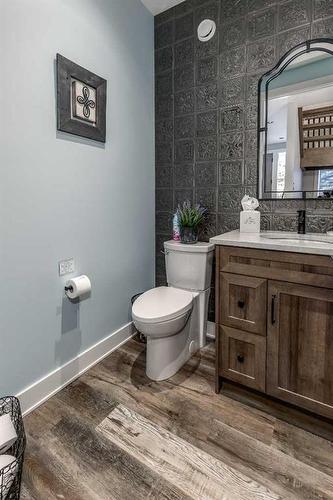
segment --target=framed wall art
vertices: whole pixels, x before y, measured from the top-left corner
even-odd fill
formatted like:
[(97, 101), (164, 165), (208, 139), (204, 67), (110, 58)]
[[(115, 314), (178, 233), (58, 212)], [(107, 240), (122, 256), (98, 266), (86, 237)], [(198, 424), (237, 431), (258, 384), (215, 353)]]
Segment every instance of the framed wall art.
[(56, 59), (57, 69), (57, 126), (58, 130), (101, 142), (105, 142), (106, 138), (106, 98), (107, 84), (106, 80), (87, 70), (57, 53)]

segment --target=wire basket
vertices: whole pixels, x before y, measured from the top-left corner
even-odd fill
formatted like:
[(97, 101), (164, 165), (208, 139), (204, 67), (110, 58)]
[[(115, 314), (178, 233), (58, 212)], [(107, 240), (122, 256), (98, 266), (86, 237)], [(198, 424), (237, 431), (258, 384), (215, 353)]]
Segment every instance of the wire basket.
[(17, 434), (17, 439), (10, 449), (6, 451), (6, 454), (16, 457), (14, 461), (4, 468), (0, 469), (0, 500), (19, 500), (20, 496), (21, 481), (22, 475), (24, 454), (26, 443), (26, 439), (19, 400), (14, 397), (4, 397), (0, 399), (0, 416), (4, 414), (10, 414), (14, 426)]

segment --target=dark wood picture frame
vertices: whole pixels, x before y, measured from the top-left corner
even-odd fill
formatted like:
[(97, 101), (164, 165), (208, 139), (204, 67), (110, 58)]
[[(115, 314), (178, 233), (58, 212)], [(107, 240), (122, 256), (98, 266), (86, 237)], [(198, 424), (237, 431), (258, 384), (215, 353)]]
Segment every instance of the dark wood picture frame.
[[(58, 130), (101, 142), (105, 142), (106, 138), (106, 98), (107, 84), (106, 80), (87, 70), (66, 58), (60, 54), (56, 54), (57, 76), (57, 128)], [(72, 112), (72, 82), (77, 80), (96, 90), (96, 123), (91, 123), (75, 118)]]

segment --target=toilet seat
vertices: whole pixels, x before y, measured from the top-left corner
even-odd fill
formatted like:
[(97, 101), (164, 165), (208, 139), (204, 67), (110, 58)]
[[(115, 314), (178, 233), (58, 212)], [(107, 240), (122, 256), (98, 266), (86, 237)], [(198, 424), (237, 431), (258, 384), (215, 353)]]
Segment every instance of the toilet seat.
[(142, 294), (134, 303), (132, 309), (132, 315), (134, 320), (149, 324), (159, 323), (181, 317), (192, 309), (193, 299), (193, 294), (190, 292), (176, 288), (161, 286), (150, 290)]

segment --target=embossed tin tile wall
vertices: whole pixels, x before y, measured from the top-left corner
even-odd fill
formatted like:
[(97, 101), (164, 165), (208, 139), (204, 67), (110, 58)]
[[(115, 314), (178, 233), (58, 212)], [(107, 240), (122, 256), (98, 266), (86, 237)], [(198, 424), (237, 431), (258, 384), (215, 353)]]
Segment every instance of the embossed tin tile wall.
[[(256, 134), (257, 114), (256, 95), (258, 77), (274, 65), (282, 54), (297, 43), (313, 37), (333, 37), (333, 0), (187, 0), (155, 18), (156, 96), (156, 265), (157, 285), (165, 282), (164, 258), (161, 253), (163, 242), (171, 236), (171, 215), (178, 203), (188, 199), (201, 202), (210, 209), (209, 226), (201, 239), (237, 228), (239, 224), (240, 201), (244, 193), (256, 195), (257, 172), (256, 157)], [(262, 228), (291, 230), (296, 228), (296, 210), (303, 207), (303, 201), (266, 201), (261, 204)], [(328, 201), (307, 201), (309, 211), (308, 226), (311, 231), (325, 231), (332, 227), (332, 203)], [(195, 29), (203, 18), (215, 19), (218, 29), (213, 39), (206, 43), (198, 42)]]

